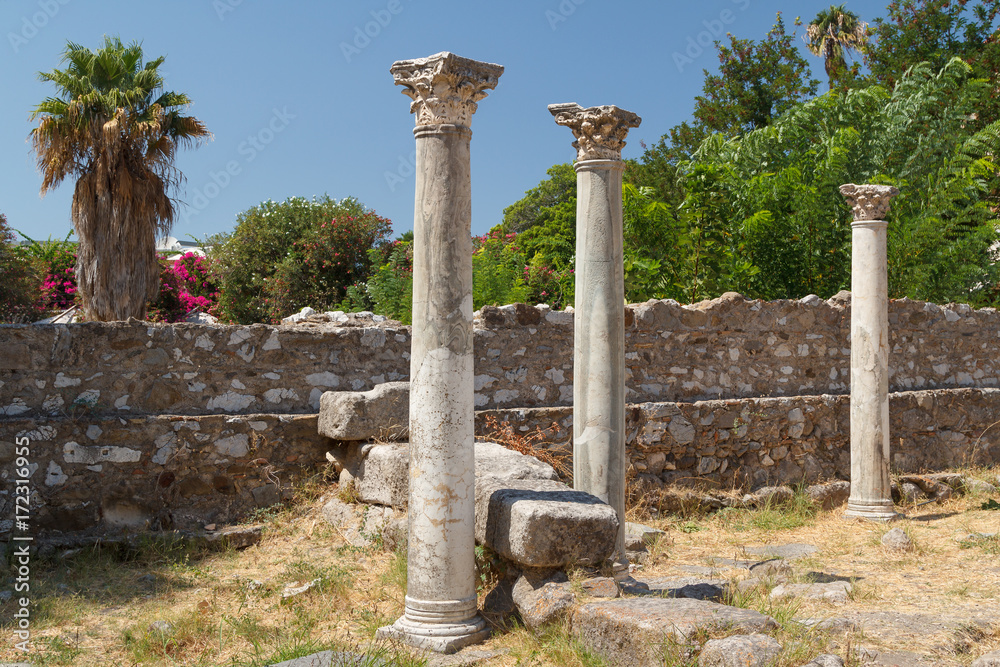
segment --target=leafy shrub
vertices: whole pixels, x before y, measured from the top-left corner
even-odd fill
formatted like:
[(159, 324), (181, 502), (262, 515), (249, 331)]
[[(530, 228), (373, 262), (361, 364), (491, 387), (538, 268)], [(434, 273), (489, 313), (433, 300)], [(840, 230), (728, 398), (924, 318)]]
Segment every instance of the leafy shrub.
[(358, 283), (347, 288), (347, 296), (343, 310), (370, 310), (407, 324), (412, 324), (413, 263), (412, 231), (395, 241), (370, 250), (369, 255), (374, 268), (368, 282)]
[(29, 260), (16, 244), (16, 237), (7, 224), (6, 217), (0, 213), (0, 322), (18, 322), (33, 321), (37, 311), (37, 279)]
[[(266, 201), (239, 214), (235, 231), (214, 247), (209, 256), (216, 262), (215, 267), (221, 293), (217, 309), (218, 316), (225, 321), (247, 324), (257, 322), (274, 322), (293, 311), (293, 305), (282, 301), (283, 296), (277, 295), (271, 284), (279, 268), (290, 253), (295, 252), (295, 243), (319, 228), (322, 223), (346, 216), (362, 216), (370, 212), (354, 198), (346, 198), (338, 201), (325, 196), (311, 199), (292, 197), (282, 202)], [(363, 280), (368, 276), (356, 276), (355, 281)]]
[(369, 211), (359, 215), (340, 215), (307, 230), (300, 239), (294, 242), (285, 259), (280, 262), (268, 287), (269, 303), (279, 307), (270, 314), (275, 319), (306, 306), (322, 310), (333, 308), (345, 298), (348, 287), (367, 278), (372, 264), (369, 250), (383, 244), (391, 230), (391, 222)]

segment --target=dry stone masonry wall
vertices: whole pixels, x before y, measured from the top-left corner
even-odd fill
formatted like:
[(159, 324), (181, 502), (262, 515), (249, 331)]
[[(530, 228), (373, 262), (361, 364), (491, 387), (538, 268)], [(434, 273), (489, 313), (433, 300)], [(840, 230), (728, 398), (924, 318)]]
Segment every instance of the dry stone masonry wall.
[[(410, 329), (397, 323), (368, 321), (364, 326), (341, 326), (333, 322), (275, 326), (153, 325), (139, 322), (36, 326), (0, 325), (0, 520), (8, 520), (14, 441), (28, 433), (32, 443), (34, 510), (41, 525), (71, 530), (100, 520), (104, 526), (175, 525), (230, 520), (275, 501), (293, 481), (316, 471), (333, 442), (317, 436), (316, 415), (323, 390), (365, 390), (409, 376)], [(627, 438), (631, 470), (652, 484), (697, 480), (719, 486), (848, 477), (849, 298), (843, 293), (829, 300), (760, 302), (730, 294), (689, 307), (657, 300), (626, 308)], [(904, 301), (890, 302), (890, 369), (892, 469), (903, 472), (945, 468), (969, 461), (1000, 462), (1000, 428), (987, 429), (1000, 413), (1000, 318), (995, 310)], [(567, 448), (571, 435), (573, 313), (516, 305), (479, 311), (475, 331), (475, 400), (479, 410), (497, 410), (525, 429), (557, 427), (545, 435), (549, 446)]]
[[(368, 390), (381, 383), (409, 379), (410, 328), (389, 322), (375, 326), (343, 327), (331, 325), (253, 326), (159, 325), (136, 323), (0, 326), (0, 416), (56, 415), (77, 410), (117, 414), (187, 414), (316, 413), (323, 390)], [(842, 293), (825, 302), (814, 295), (798, 301), (762, 302), (731, 294), (687, 307), (665, 300), (632, 305), (626, 309), (626, 397), (628, 403), (847, 393), (850, 373), (849, 295)], [(573, 313), (519, 305), (485, 308), (477, 314), (475, 334), (475, 399), (477, 409), (572, 405)], [(890, 390), (1000, 386), (1000, 316), (995, 309), (974, 310), (966, 305), (941, 306), (903, 299), (890, 302)]]
[[(690, 403), (643, 403), (629, 406), (626, 411), (627, 450), (632, 474), (657, 487), (665, 484), (706, 485), (712, 489), (751, 488), (769, 484), (792, 484), (850, 476), (849, 395), (822, 395), (698, 401)], [(940, 470), (970, 464), (1000, 463), (1000, 428), (989, 428), (1000, 412), (1000, 389), (954, 389), (890, 393), (891, 469), (902, 473)], [(481, 411), (477, 416), (479, 433), (489, 436), (488, 421), (511, 423), (518, 434), (527, 435), (541, 431), (540, 445), (564, 453), (571, 450), (572, 407), (547, 408)]]

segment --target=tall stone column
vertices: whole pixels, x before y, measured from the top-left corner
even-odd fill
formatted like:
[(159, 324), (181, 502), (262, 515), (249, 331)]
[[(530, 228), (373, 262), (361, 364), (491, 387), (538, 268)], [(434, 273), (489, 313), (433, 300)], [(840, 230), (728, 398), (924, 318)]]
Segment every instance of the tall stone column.
[(624, 542), (625, 522), (625, 482), (627, 463), (625, 448), (624, 305), (622, 176), (624, 165), (621, 154), (629, 128), (639, 127), (641, 118), (634, 113), (611, 106), (583, 108), (576, 103), (549, 105), (557, 124), (569, 127), (575, 136), (577, 184), (574, 361), (573, 451), (574, 487), (598, 497), (616, 510), (620, 522), (615, 559), (621, 564), (626, 562)]
[(404, 615), (393, 625), (380, 630), (380, 634), (446, 654), (489, 636), (477, 609), (475, 565), (475, 486), (470, 138), (470, 122), (479, 102), (496, 86), (504, 67), (463, 58), (444, 52), (426, 58), (395, 62), (391, 69), (396, 84), (404, 86), (403, 93), (412, 99), (411, 112), (416, 114), (416, 186), (414, 226), (413, 311), (410, 378), (408, 576)]
[(897, 516), (891, 496), (888, 382), (888, 363), (889, 345), (887, 267), (887, 215), (891, 199), (900, 192), (892, 186), (845, 184), (839, 188), (853, 210), (852, 239), (851, 376), (850, 407), (851, 457), (851, 490), (845, 516), (886, 522)]

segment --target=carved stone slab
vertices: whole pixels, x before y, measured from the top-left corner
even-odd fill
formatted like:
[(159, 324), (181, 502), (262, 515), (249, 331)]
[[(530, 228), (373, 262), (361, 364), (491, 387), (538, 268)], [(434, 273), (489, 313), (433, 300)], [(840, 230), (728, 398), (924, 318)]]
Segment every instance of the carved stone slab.
[(413, 99), (409, 110), (417, 115), (416, 126), (450, 124), (469, 127), (472, 115), (476, 112), (479, 101), (487, 96), (487, 91), (495, 88), (504, 70), (503, 66), (460, 57), (448, 52), (442, 52), (425, 58), (397, 61), (390, 68), (396, 84), (404, 86), (402, 93)]

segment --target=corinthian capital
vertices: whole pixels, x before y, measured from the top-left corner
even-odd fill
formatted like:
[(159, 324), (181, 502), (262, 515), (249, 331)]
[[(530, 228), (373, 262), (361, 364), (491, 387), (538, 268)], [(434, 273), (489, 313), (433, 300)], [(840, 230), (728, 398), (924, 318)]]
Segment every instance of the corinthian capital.
[(570, 128), (577, 140), (572, 144), (578, 151), (577, 161), (599, 159), (620, 160), (626, 137), (630, 128), (638, 127), (642, 119), (636, 114), (611, 105), (583, 108), (574, 102), (548, 105), (549, 111), (553, 114), (556, 123)]
[(889, 211), (891, 199), (900, 193), (899, 189), (892, 186), (865, 184), (861, 185), (845, 184), (838, 188), (852, 209), (853, 217), (856, 222), (877, 220), (884, 221)]
[(469, 127), (472, 115), (477, 111), (477, 102), (487, 96), (487, 91), (495, 88), (504, 69), (501, 65), (477, 61), (457, 56), (448, 52), (442, 52), (429, 57), (395, 62), (390, 69), (396, 85), (404, 86), (403, 93), (412, 99), (409, 111), (416, 114), (416, 126), (429, 125), (452, 124)]

